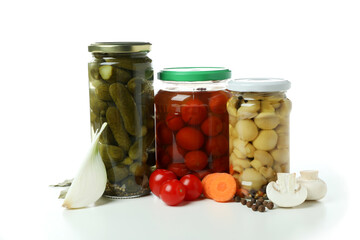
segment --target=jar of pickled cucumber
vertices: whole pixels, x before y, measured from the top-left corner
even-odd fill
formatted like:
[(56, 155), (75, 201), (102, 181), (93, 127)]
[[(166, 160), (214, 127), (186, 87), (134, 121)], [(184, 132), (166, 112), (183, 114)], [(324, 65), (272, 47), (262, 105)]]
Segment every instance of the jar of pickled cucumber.
[(151, 167), (155, 167), (154, 124), (154, 102), (152, 61), (147, 55), (150, 50), (151, 43), (141, 42), (100, 42), (91, 44), (88, 48), (92, 55), (92, 61), (88, 64), (89, 74), (89, 84), (91, 131), (93, 136), (95, 131), (99, 129), (103, 123), (107, 121), (107, 126), (100, 137), (99, 152), (107, 170), (108, 181), (104, 195), (115, 198), (127, 198), (136, 197), (150, 193), (148, 183)]
[(212, 67), (214, 68), (167, 68), (163, 70), (158, 74), (160, 90), (155, 96), (156, 148), (156, 159), (157, 168), (168, 169), (174, 172), (179, 178), (189, 173), (195, 174), (201, 179), (206, 175), (213, 172), (228, 172), (229, 162), (228, 125), (228, 115), (226, 109), (226, 103), (230, 95), (226, 90), (226, 83), (232, 74), (229, 69)]
[(266, 185), (270, 182), (276, 180), (277, 173), (282, 172), (289, 173), (289, 118), (291, 107), (291, 102), (286, 96), (286, 92), (290, 87), (290, 82), (282, 79), (264, 79), (239, 79), (228, 81), (228, 90), (230, 90), (232, 95), (227, 104), (227, 110), (229, 114), (230, 156), (230, 172), (238, 182), (240, 188), (238, 193), (247, 197), (257, 197), (266, 195)]

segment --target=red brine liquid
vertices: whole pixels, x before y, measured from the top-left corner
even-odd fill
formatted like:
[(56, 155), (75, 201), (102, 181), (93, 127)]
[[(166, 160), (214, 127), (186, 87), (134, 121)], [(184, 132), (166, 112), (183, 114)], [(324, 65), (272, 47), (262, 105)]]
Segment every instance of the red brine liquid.
[(179, 178), (187, 174), (191, 173), (197, 176), (201, 179), (209, 173), (218, 172), (229, 172), (229, 132), (228, 128), (229, 124), (228, 114), (226, 110), (226, 103), (230, 96), (229, 92), (223, 91), (176, 92), (160, 90), (155, 97), (156, 127), (156, 160), (157, 168), (172, 170)]

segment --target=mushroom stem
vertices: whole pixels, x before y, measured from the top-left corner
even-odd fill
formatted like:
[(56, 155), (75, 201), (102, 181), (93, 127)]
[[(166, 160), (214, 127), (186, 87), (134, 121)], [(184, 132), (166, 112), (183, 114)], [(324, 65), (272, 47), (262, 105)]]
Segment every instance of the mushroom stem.
[(318, 178), (318, 171), (316, 170), (302, 170), (304, 171), (300, 171), (301, 178), (305, 180), (317, 180)]

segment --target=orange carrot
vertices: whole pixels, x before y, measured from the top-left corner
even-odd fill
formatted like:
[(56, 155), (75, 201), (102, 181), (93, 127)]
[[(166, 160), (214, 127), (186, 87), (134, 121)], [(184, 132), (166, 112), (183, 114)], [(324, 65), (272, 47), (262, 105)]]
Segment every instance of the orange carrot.
[(227, 173), (214, 173), (206, 176), (203, 180), (203, 191), (205, 196), (214, 200), (218, 202), (226, 202), (232, 199), (236, 192), (236, 182), (232, 175), (231, 175)]
[(213, 174), (209, 174), (207, 175), (202, 179), (203, 193), (206, 198), (210, 198), (209, 197), (206, 191), (205, 192), (205, 187), (207, 183), (207, 182), (209, 179)]

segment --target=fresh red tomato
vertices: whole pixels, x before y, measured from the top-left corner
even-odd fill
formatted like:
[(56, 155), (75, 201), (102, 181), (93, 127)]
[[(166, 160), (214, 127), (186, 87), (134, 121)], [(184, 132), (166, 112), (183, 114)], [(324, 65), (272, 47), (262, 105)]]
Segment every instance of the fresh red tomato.
[(228, 96), (223, 92), (220, 92), (212, 94), (212, 97), (210, 97), (209, 102), (209, 107), (211, 111), (217, 114), (221, 114), (226, 112), (226, 106), (228, 98)]
[(199, 178), (191, 174), (187, 174), (189, 175), (186, 175), (180, 179), (180, 182), (185, 186), (186, 190), (185, 200), (190, 201), (196, 200), (202, 193), (202, 184)]
[(174, 144), (168, 146), (166, 149), (166, 153), (169, 155), (173, 162), (182, 162), (184, 161), (184, 157), (186, 153), (186, 150), (185, 150), (179, 146), (175, 143), (172, 143)]
[(184, 127), (184, 122), (181, 117), (180, 115), (172, 114), (174, 113), (169, 113), (166, 118), (166, 123), (169, 128), (174, 131), (177, 131), (183, 127)]
[(207, 108), (205, 104), (201, 101), (197, 99), (191, 99), (187, 101), (186, 101), (184, 105), (181, 108), (181, 115), (184, 122), (189, 124), (192, 125), (197, 125), (199, 124), (206, 119), (207, 115)]
[(184, 163), (173, 163), (168, 166), (168, 170), (173, 172), (174, 173), (180, 178), (184, 176), (185, 175), (190, 173), (190, 171), (186, 166)]
[(216, 157), (219, 157), (227, 153), (228, 153), (229, 149), (228, 138), (221, 134), (214, 137), (210, 137), (207, 142), (206, 145), (206, 150), (209, 155), (212, 155)]
[(165, 123), (166, 122), (160, 121), (162, 122), (157, 123), (156, 130), (157, 135), (157, 139), (160, 144), (167, 145), (171, 144), (173, 140), (173, 134), (171, 130), (172, 129), (169, 129)]
[(163, 183), (169, 180), (177, 178), (175, 174), (172, 172), (168, 170), (162, 169), (156, 169), (151, 175), (149, 179), (149, 185), (152, 192), (157, 196), (159, 196), (160, 192), (160, 189)]
[(174, 206), (177, 205), (183, 201), (186, 195), (186, 189), (184, 185), (178, 180), (176, 179), (171, 179), (173, 180), (169, 180), (162, 184), (160, 191), (160, 197), (166, 204), (170, 206)]
[(203, 151), (197, 150), (196, 151), (192, 151), (187, 153), (185, 156), (185, 163), (187, 167), (191, 170), (197, 171), (200, 170), (204, 169), (207, 166), (208, 162), (208, 157)]
[(205, 140), (203, 134), (197, 129), (190, 127), (185, 127), (181, 129), (180, 129), (176, 136), (176, 141), (178, 145), (186, 150), (196, 150), (202, 147), (204, 143)]
[[(218, 117), (214, 116), (209, 116), (201, 125), (201, 129), (204, 134), (208, 136), (215, 136), (219, 134), (222, 131), (223, 127), (223, 123)], [(228, 123), (227, 124), (228, 126)]]

